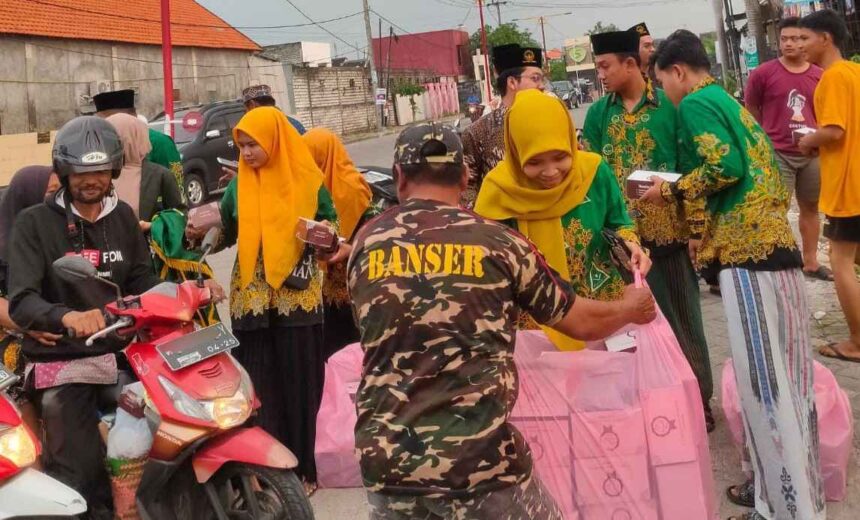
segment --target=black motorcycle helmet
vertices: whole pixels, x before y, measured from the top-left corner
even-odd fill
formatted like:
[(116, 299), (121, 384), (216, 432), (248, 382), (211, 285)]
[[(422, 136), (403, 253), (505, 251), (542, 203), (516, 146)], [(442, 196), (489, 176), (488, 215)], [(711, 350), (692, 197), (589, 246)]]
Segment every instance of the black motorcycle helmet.
[(74, 173), (83, 173), (97, 171), (111, 170), (112, 178), (116, 179), (120, 174), (123, 164), (123, 147), (119, 136), (113, 126), (105, 120), (94, 116), (82, 116), (67, 122), (57, 133), (52, 151), (53, 167), (61, 182), (65, 185), (69, 176)]

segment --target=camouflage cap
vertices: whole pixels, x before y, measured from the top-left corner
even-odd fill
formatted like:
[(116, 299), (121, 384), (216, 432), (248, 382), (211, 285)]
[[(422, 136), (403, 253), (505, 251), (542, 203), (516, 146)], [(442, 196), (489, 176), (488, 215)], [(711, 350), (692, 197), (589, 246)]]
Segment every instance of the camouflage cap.
[(242, 92), (243, 102), (246, 103), (252, 100), (257, 99), (263, 97), (273, 97), (272, 90), (270, 86), (266, 85), (256, 85), (245, 88)]
[[(436, 164), (464, 164), (463, 149), (461, 140), (452, 126), (436, 122), (431, 122), (414, 125), (406, 129), (398, 136), (395, 146), (394, 162), (401, 165)], [(444, 148), (444, 152), (440, 153), (440, 147), (436, 146), (427, 148), (430, 143), (440, 143)]]

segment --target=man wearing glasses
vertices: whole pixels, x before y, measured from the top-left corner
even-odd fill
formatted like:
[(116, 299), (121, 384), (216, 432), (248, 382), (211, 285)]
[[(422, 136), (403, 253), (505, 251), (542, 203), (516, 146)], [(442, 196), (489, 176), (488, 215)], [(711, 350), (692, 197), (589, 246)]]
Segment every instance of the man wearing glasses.
[(503, 159), (505, 150), (504, 141), (504, 127), (505, 115), (519, 91), (530, 89), (544, 90), (546, 81), (543, 69), (543, 56), (541, 48), (524, 48), (516, 44), (496, 46), (492, 51), (493, 64), (497, 76), (496, 87), (502, 101), (498, 108), (487, 114), (467, 128), (462, 136), (465, 162), (469, 169), (469, 186), (463, 194), (461, 202), (464, 207), (472, 209), (483, 179)]
[(797, 17), (783, 19), (779, 25), (781, 56), (758, 67), (750, 75), (745, 96), (745, 105), (772, 140), (783, 179), (788, 189), (796, 195), (799, 211), (799, 224), (803, 253), (804, 273), (809, 277), (821, 280), (832, 280), (832, 271), (818, 262), (817, 249), (820, 232), (820, 221), (818, 207), (820, 184), (819, 157), (803, 155), (793, 134), (795, 130), (817, 127), (813, 101), (814, 93), (823, 73), (821, 68), (808, 62), (799, 42), (801, 31)]

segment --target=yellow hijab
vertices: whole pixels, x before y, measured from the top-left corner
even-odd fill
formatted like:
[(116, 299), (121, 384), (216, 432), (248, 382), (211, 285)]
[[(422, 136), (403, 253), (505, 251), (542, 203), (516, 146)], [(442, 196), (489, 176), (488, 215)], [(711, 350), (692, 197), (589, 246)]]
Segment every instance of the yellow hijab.
[[(513, 105), (506, 115), (505, 128), (505, 159), (485, 177), (474, 210), (482, 216), (495, 220), (515, 219), (520, 231), (534, 243), (552, 267), (566, 280), (570, 280), (563, 229), (561, 219), (584, 200), (593, 180), (601, 160), (599, 155), (578, 150), (574, 124), (563, 102), (536, 90), (526, 90), (518, 94)], [(562, 182), (554, 188), (544, 189), (526, 177), (522, 168), (529, 159), (541, 153), (557, 150), (566, 151), (574, 157), (572, 169)], [(582, 348), (582, 343), (550, 330), (545, 330), (558, 348), (569, 350)]]
[(344, 146), (335, 133), (323, 128), (316, 128), (308, 131), (303, 137), (316, 163), (324, 174), (324, 184), (331, 194), (340, 225), (339, 234), (347, 239), (351, 238), (359, 221), (370, 205), (371, 197), (371, 191), (365, 179), (357, 169), (348, 154)]
[(305, 247), (295, 235), (299, 217), (313, 219), (317, 212), (319, 190), (323, 182), (323, 176), (302, 139), (281, 111), (273, 107), (260, 107), (252, 110), (243, 117), (233, 131), (234, 139), (238, 141), (239, 131), (243, 132), (256, 141), (268, 154), (268, 161), (261, 169), (250, 168), (240, 155), (238, 183), (238, 255), (241, 286), (245, 289), (253, 280), (257, 261), (262, 251), (265, 280), (273, 288), (278, 290), (300, 260)]

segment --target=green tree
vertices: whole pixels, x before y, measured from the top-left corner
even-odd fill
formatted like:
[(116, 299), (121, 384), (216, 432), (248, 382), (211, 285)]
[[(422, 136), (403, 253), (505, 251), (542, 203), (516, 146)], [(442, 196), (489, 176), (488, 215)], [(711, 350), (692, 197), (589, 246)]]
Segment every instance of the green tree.
[(717, 43), (717, 34), (714, 30), (713, 32), (711, 32), (700, 34), (700, 38), (707, 53), (713, 62), (715, 62), (717, 55), (716, 47)]
[[(500, 45), (511, 44), (515, 43), (525, 47), (540, 47), (528, 30), (521, 29), (514, 23), (507, 23), (496, 27), (486, 26), (488, 50)], [(470, 38), (470, 46), (473, 53), (481, 49), (481, 31), (477, 30)]]
[(598, 21), (592, 29), (586, 32), (587, 35), (591, 35), (617, 31), (619, 30), (615, 24), (611, 23), (604, 25), (602, 21)]
[(562, 81), (568, 79), (566, 67), (564, 60), (553, 60), (550, 64), (550, 81)]

